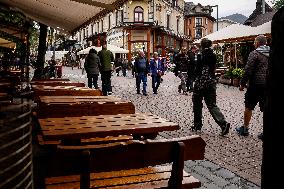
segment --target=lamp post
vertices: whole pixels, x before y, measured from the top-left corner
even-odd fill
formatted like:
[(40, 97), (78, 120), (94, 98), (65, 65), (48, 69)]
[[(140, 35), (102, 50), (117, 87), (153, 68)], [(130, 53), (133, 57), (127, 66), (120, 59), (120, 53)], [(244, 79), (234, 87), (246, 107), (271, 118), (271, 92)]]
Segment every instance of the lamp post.
[[(211, 8), (216, 7), (217, 9), (217, 17), (216, 21), (217, 25), (217, 32), (218, 30), (218, 5), (213, 5), (215, 6), (210, 6)], [(213, 13), (213, 10), (212, 11)]]

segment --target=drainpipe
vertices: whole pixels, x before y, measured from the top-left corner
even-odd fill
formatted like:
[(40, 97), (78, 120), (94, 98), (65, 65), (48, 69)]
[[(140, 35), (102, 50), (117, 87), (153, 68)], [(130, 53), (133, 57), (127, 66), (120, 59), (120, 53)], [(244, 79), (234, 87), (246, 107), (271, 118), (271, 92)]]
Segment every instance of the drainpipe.
[(262, 0), (262, 14), (265, 14), (265, 0)]

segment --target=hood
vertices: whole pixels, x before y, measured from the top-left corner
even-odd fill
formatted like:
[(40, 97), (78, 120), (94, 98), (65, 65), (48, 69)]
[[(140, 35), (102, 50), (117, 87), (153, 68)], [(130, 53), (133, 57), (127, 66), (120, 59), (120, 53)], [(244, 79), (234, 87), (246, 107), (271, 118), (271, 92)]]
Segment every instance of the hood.
[(256, 49), (256, 51), (257, 51), (262, 54), (266, 56), (267, 57), (269, 57), (270, 47), (265, 45), (263, 46), (261, 46)]

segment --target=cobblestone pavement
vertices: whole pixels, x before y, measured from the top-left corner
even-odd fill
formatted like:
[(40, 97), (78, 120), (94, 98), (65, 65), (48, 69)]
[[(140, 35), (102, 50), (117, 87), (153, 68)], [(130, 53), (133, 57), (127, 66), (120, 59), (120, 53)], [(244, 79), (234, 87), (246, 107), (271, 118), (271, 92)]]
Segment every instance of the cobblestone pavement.
[[(242, 189), (260, 188), (260, 175), (262, 156), (262, 142), (257, 138), (257, 134), (262, 132), (263, 118), (258, 106), (253, 113), (250, 128), (250, 135), (247, 137), (240, 137), (235, 132), (235, 128), (242, 125), (244, 105), (244, 92), (235, 87), (218, 84), (217, 89), (217, 104), (227, 119), (231, 124), (230, 132), (227, 137), (223, 137), (219, 136), (220, 128), (215, 122), (205, 106), (203, 110), (204, 125), (200, 134), (198, 133), (207, 143), (205, 155), (206, 160), (198, 161), (189, 161), (185, 164), (188, 171), (202, 182), (202, 189), (225, 189), (244, 188)], [(158, 137), (167, 138), (185, 136), (195, 134), (190, 129), (193, 123), (192, 94), (186, 95), (177, 93), (177, 87), (179, 83), (179, 79), (170, 72), (165, 74), (157, 95), (152, 94), (151, 82), (151, 78), (148, 76), (148, 96), (136, 95), (135, 80), (129, 71), (127, 77), (117, 76), (112, 76), (113, 95), (133, 102), (137, 112), (150, 112), (177, 123), (181, 126), (181, 130), (160, 133)], [(82, 70), (67, 68), (69, 67), (63, 67), (63, 77), (67, 77), (74, 81), (78, 81), (87, 83), (86, 75), (82, 75)], [(99, 87), (102, 82), (99, 81)]]

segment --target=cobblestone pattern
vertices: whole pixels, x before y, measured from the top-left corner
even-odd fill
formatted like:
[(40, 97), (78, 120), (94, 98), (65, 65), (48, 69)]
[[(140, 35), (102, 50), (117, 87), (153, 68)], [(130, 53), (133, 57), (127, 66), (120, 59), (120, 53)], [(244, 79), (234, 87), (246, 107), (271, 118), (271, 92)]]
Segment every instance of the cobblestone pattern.
[[(221, 129), (215, 122), (204, 104), (203, 115), (203, 127), (201, 133), (198, 133), (207, 143), (205, 156), (206, 160), (186, 162), (186, 169), (203, 183), (201, 189), (217, 189), (222, 188), (231, 189), (238, 188), (251, 189), (260, 188), (260, 173), (262, 157), (262, 142), (257, 139), (257, 134), (262, 132), (263, 118), (258, 106), (256, 107), (251, 121), (250, 130), (250, 135), (247, 137), (240, 137), (235, 132), (235, 128), (242, 125), (243, 121), (244, 99), (244, 92), (235, 87), (218, 84), (217, 89), (217, 104), (226, 117), (227, 121), (231, 123), (231, 127), (230, 132), (227, 137), (223, 137), (219, 136)], [(135, 80), (129, 72), (127, 77), (117, 76), (112, 76), (113, 95), (133, 102), (137, 112), (150, 112), (177, 123), (181, 126), (181, 130), (160, 133), (158, 137), (167, 138), (186, 136), (194, 134), (190, 129), (193, 123), (192, 94), (184, 95), (178, 93), (177, 88), (179, 84), (179, 79), (169, 72), (165, 74), (157, 95), (152, 93), (151, 82), (151, 77), (148, 77), (148, 84), (147, 88), (148, 96), (136, 95)], [(78, 81), (87, 83), (86, 75), (82, 75), (81, 70), (73, 69), (64, 67), (63, 72), (63, 77), (67, 77), (74, 81)]]

